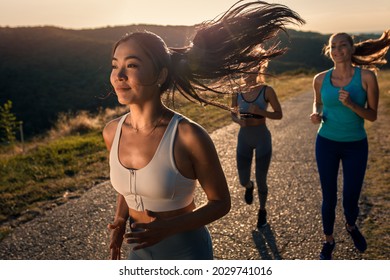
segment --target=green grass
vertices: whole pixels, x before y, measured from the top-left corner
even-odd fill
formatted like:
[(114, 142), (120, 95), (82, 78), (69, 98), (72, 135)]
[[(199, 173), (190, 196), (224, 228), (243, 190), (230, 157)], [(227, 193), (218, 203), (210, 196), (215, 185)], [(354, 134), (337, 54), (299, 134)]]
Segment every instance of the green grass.
[(106, 161), (106, 156), (104, 150), (104, 144), (99, 133), (90, 133), (90, 134), (75, 136), (70, 136), (63, 139), (58, 139), (45, 145), (38, 146), (25, 154), (21, 154), (0, 158), (0, 203), (2, 206), (0, 210), (0, 223), (8, 219), (17, 217), (24, 211), (35, 206), (39, 203), (52, 200), (62, 196), (67, 192), (75, 191), (81, 187), (78, 178), (82, 178), (86, 171), (94, 172), (90, 169), (93, 164)]

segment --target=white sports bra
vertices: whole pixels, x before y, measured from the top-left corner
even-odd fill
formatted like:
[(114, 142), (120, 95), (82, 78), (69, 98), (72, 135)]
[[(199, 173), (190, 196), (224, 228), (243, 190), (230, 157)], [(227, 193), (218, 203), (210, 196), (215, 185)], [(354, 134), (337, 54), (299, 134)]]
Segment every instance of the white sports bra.
[(158, 212), (175, 210), (188, 206), (193, 200), (196, 181), (185, 177), (179, 172), (175, 164), (173, 153), (174, 142), (178, 124), (183, 117), (179, 114), (175, 113), (168, 125), (166, 130), (152, 159), (146, 166), (138, 170), (132, 169), (128, 169), (120, 163), (118, 154), (119, 148), (119, 142), (121, 134), (122, 126), (128, 114), (124, 115), (119, 121), (111, 149), (109, 158), (111, 183), (117, 192), (123, 195), (129, 208), (139, 211), (149, 210)]

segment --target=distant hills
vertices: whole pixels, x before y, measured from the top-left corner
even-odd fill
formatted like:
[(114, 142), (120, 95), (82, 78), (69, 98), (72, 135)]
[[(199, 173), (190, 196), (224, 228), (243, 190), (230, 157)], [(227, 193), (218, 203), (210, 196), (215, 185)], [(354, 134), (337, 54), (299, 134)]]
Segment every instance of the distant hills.
[[(170, 47), (179, 47), (188, 45), (194, 33), (194, 27), (186, 26), (130, 25), (95, 29), (73, 30), (47, 26), (43, 27), (0, 28), (0, 105), (10, 99), (13, 103), (13, 113), (24, 122), (24, 129), (27, 136), (35, 135), (43, 132), (49, 128), (56, 119), (59, 112), (75, 112), (81, 110), (96, 111), (100, 108), (116, 106), (117, 102), (113, 96), (108, 96), (110, 89), (109, 79), (111, 50), (114, 42), (126, 33), (138, 30), (148, 30), (154, 32), (162, 37)], [(289, 52), (282, 57), (270, 63), (270, 71), (274, 73), (282, 73), (288, 71), (319, 71), (331, 67), (331, 61), (321, 55), (321, 51), (329, 36), (318, 33), (289, 30), (289, 39), (284, 34), (280, 37), (282, 44), (289, 47)], [(376, 38), (379, 34), (364, 34), (362, 38)]]

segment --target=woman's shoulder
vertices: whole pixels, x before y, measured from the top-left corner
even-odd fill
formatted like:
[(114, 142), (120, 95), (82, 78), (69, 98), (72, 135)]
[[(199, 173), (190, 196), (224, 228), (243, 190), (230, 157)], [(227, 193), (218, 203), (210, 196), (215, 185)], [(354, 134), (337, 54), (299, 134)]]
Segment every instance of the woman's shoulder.
[(372, 70), (359, 68), (361, 71), (361, 75), (363, 79), (376, 79), (376, 75)]
[(189, 118), (183, 115), (180, 115), (179, 113), (180, 119), (179, 126), (178, 124), (179, 129), (186, 131), (189, 133), (193, 132), (197, 132), (200, 130), (204, 130), (204, 129), (201, 125)]
[(190, 145), (194, 144), (196, 142), (204, 140), (209, 138), (209, 135), (205, 128), (196, 122), (187, 117), (182, 115), (182, 117), (178, 125), (179, 138)]
[(102, 131), (103, 137), (106, 141), (113, 138), (115, 134), (118, 124), (122, 118), (123, 117), (128, 114), (125, 114), (110, 121), (106, 124)]
[(326, 70), (316, 74), (314, 77), (314, 80), (323, 80), (326, 75), (330, 70), (331, 72), (331, 69), (327, 69), (329, 70)]
[(123, 115), (115, 118), (107, 122), (103, 130), (110, 130), (117, 127), (118, 124), (123, 117), (127, 115), (127, 113)]
[(215, 148), (212, 140), (206, 129), (196, 122), (188, 118), (183, 118), (180, 122), (178, 126), (177, 133), (177, 142), (186, 152), (191, 158), (196, 158), (200, 156), (209, 156)]
[(318, 85), (322, 84), (323, 80), (324, 82), (325, 77), (329, 72), (330, 70), (331, 72), (331, 69), (327, 69), (329, 70), (326, 70), (316, 74), (313, 79), (313, 83), (314, 85)]
[(267, 102), (268, 102), (270, 95), (276, 95), (276, 93), (273, 87), (269, 85), (265, 84), (261, 87), (260, 91), (263, 91), (264, 92), (264, 96)]
[(263, 84), (260, 89), (262, 91), (266, 91), (264, 92), (270, 91), (274, 91), (274, 88), (271, 86), (267, 84)]

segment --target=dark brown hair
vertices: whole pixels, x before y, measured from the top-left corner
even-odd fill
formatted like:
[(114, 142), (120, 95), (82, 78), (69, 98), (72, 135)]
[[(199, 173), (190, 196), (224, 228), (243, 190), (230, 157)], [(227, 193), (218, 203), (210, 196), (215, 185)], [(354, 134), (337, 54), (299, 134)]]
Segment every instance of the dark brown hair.
[(387, 63), (385, 56), (390, 46), (390, 30), (385, 30), (379, 39), (369, 39), (361, 42), (355, 43), (353, 37), (346, 33), (336, 33), (332, 35), (329, 39), (328, 45), (324, 46), (323, 53), (328, 57), (330, 57), (331, 40), (337, 36), (343, 36), (346, 38), (350, 45), (355, 47), (355, 51), (352, 55), (352, 62), (354, 65), (361, 66), (368, 69), (374, 70), (378, 70), (378, 67)]
[(247, 1), (239, 1), (223, 15), (213, 20), (205, 22), (197, 26), (196, 33), (190, 46), (180, 48), (168, 48), (164, 41), (157, 35), (147, 31), (128, 34), (114, 45), (114, 52), (118, 45), (133, 38), (141, 46), (154, 64), (156, 73), (165, 67), (168, 69), (168, 76), (165, 82), (161, 87), (161, 92), (169, 90), (177, 90), (189, 100), (196, 100), (202, 103), (214, 105), (224, 109), (229, 109), (229, 107), (204, 97), (199, 93), (207, 91), (222, 93), (226, 91), (221, 89), (221, 85), (229, 83), (242, 73), (247, 73), (265, 62), (286, 52), (286, 48), (280, 49), (277, 42), (265, 50), (258, 51), (260, 45), (276, 36), (279, 31), (287, 32), (285, 25), (290, 23), (297, 24), (303, 24), (304, 20), (295, 12), (283, 5), (277, 4), (270, 4), (260, 1), (241, 3)]

